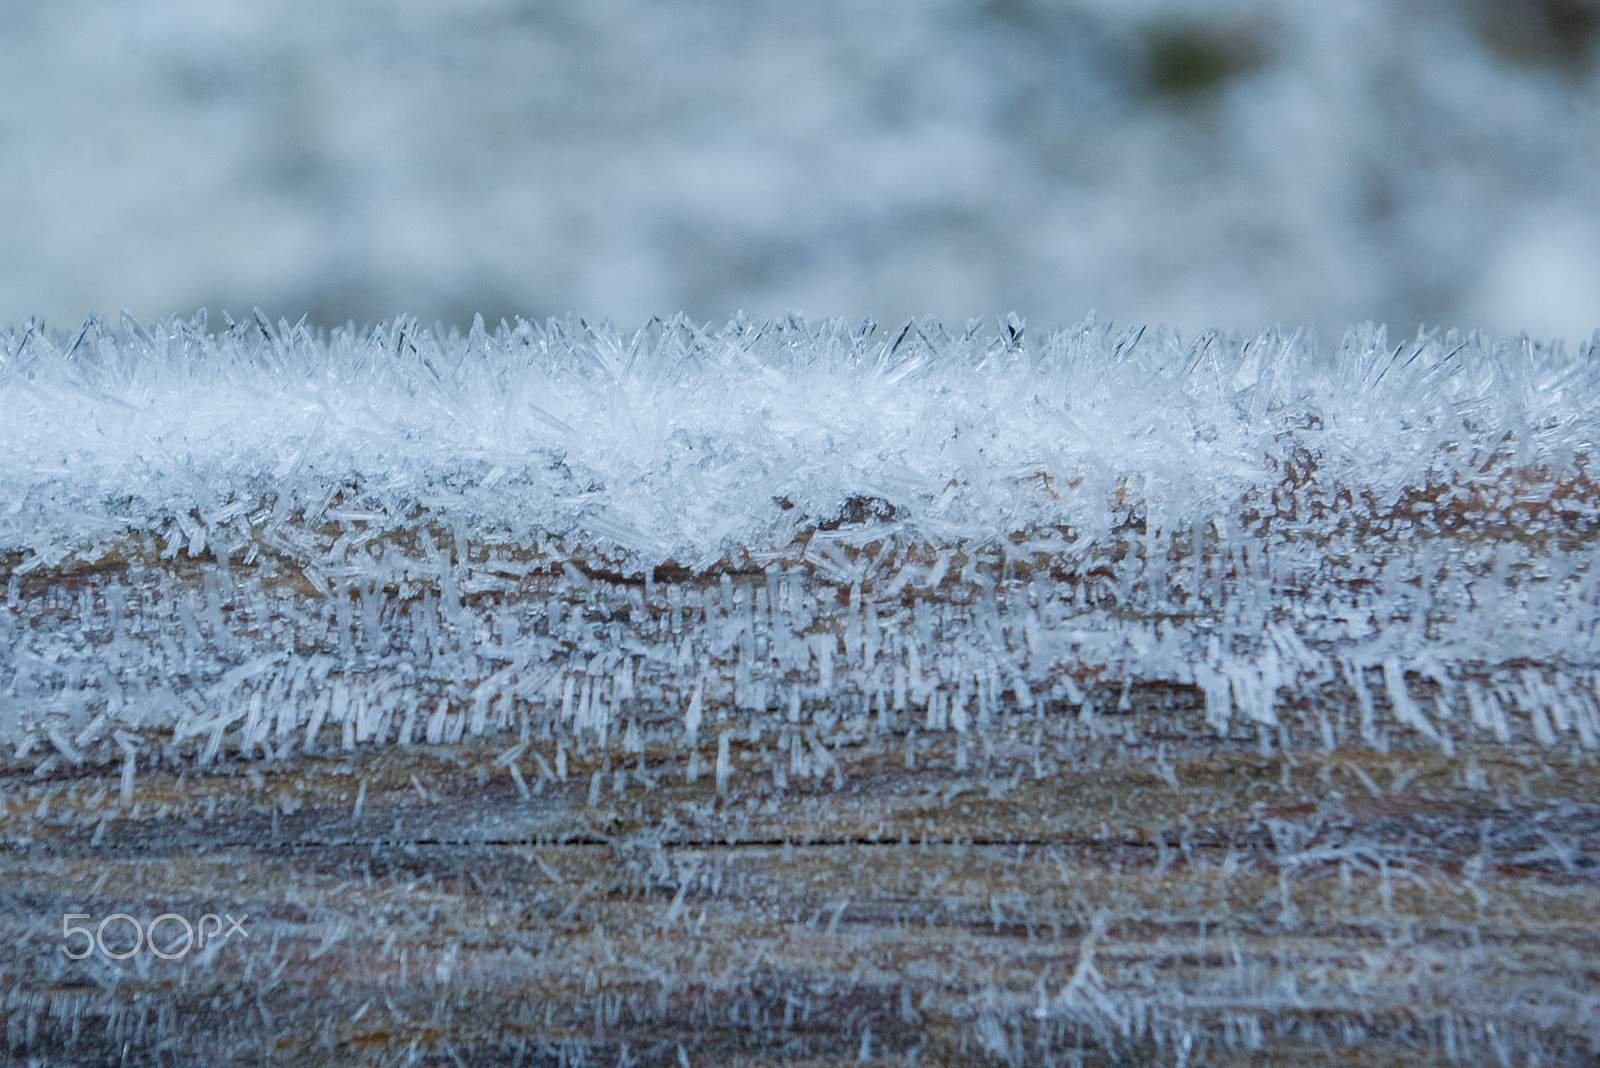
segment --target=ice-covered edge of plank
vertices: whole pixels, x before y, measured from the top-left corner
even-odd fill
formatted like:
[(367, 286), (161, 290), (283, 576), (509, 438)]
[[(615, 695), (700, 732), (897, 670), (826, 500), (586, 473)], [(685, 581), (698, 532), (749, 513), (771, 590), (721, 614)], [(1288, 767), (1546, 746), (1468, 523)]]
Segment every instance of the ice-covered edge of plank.
[(1298, 333), (1194, 337), (1094, 324), (1034, 337), (1014, 320), (952, 334), (927, 321), (885, 331), (837, 322), (652, 323), (632, 334), (572, 321), (444, 333), (404, 320), (331, 336), (260, 318), (211, 333), (203, 320), (88, 325), (58, 336), (29, 323), (0, 336), (0, 548), (8, 549), (1, 729), (21, 752), (129, 754), (155, 729), (171, 744), (279, 755), (303, 745), (442, 740), (545, 721), (602, 734), (635, 715), (696, 722), (711, 709), (951, 729), (1010, 712), (1121, 706), (1146, 683), (1191, 688), (1221, 733), (1240, 723), (1269, 740), (1290, 708), (1323, 744), (1389, 745), (1389, 733), (1450, 749), (1458, 735), (1595, 745), (1596, 492), (1589, 473), (1600, 410), (1595, 354), (1517, 338), (1431, 333), (1398, 343), (1369, 326), (1321, 348)]

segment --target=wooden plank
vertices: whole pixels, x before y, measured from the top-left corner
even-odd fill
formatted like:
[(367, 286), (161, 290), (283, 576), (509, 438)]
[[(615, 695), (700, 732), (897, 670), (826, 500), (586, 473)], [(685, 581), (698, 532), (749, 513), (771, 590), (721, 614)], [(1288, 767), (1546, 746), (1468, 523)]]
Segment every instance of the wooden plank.
[[(1131, 711), (1096, 719), (1011, 713), (968, 735), (844, 723), (829, 735), (734, 714), (700, 731), (696, 782), (679, 722), (645, 716), (635, 754), (621, 744), (566, 753), (566, 781), (553, 778), (557, 740), (533, 738), (507, 762), (508, 743), (410, 746), (194, 770), (188, 758), (140, 773), (124, 805), (116, 765), (57, 765), (42, 778), (14, 760), (4, 775), (0, 942), (13, 947), (0, 971), (8, 1057), (67, 1063), (504, 1064), (942, 1063), (1483, 1063), (1536, 1050), (1551, 1064), (1590, 1057), (1600, 949), (1594, 857), (1600, 841), (1600, 770), (1591, 754), (1529, 746), (1320, 752), (1308, 736), (1286, 754), (1246, 735), (1220, 740), (1205, 726), (1198, 694), (1132, 690)], [(119, 911), (146, 923), (159, 914), (244, 916), (246, 931), (175, 960), (63, 956), (62, 914), (93, 924)], [(720, 796), (714, 771), (719, 733), (728, 732), (731, 771)], [(132, 932), (120, 919), (104, 930), (113, 952)], [(182, 925), (167, 919), (159, 931), (181, 943)]]

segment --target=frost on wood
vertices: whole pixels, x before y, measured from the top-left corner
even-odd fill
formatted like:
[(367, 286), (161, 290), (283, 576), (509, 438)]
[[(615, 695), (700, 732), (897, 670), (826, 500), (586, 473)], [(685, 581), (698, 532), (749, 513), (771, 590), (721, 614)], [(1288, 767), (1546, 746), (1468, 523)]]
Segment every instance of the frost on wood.
[[(624, 800), (674, 789), (723, 814), (755, 796), (799, 798), (716, 834), (765, 843), (802, 825), (839, 841), (916, 841), (917, 825), (886, 810), (874, 830), (853, 796), (920, 783), (951, 842), (1039, 844), (1095, 806), (1096, 774), (1141, 784), (1139, 810), (1183, 828), (1241, 800), (1197, 779), (1196, 752), (1282, 761), (1282, 789), (1314, 768), (1374, 809), (1361, 835), (1301, 814), (1238, 813), (1272, 843), (1262, 901), (1285, 931), (1313, 921), (1297, 881), (1314, 869), (1379, 880), (1389, 909), (1417, 858), (1457, 849), (1382, 814), (1413, 779), (1506, 798), (1506, 761), (1589, 768), (1600, 737), (1596, 689), (1596, 490), (1589, 473), (1600, 410), (1595, 354), (1476, 335), (1427, 335), (1399, 343), (1369, 329), (1322, 348), (1297, 335), (1179, 337), (1095, 326), (1034, 338), (1015, 322), (955, 336), (923, 322), (885, 333), (838, 324), (736, 322), (716, 331), (656, 322), (632, 335), (565, 322), (441, 336), (407, 321), (331, 337), (258, 321), (209, 335), (202, 323), (90, 325), (58, 338), (28, 326), (0, 337), (0, 537), (6, 550), (0, 737), (32, 777), (102, 767), (123, 817), (164, 776), (292, 767), (370, 752), (376, 769), (338, 794), (342, 825), (402, 826), (394, 805), (442, 806), (444, 785), (376, 758), (489, 747), (485, 780), (504, 783), (506, 805), (625, 812)], [(1124, 895), (1108, 882), (1079, 904), (1075, 965), (883, 1010), (905, 1031), (938, 1003), (962, 1022), (961, 1051), (1015, 1061), (1022, 1040), (1160, 1046), (1259, 1047), (1262, 1016), (1302, 1003), (1245, 970), (1187, 985), (1140, 985), (1123, 915), (1094, 912)], [(1430, 1043), (1524, 1052), (1583, 1032), (1582, 992), (1515, 986), (1492, 1021), (1482, 1015), (1494, 961), (1408, 1001)], [(1583, 812), (1483, 833), (1450, 871), (1467, 874), (1500, 849), (1588, 880)], [(1387, 1002), (1353, 973), (1322, 988), (1320, 1010), (1357, 1021)], [(818, 938), (851, 928), (849, 885), (809, 904)], [(1002, 927), (1009, 905), (950, 872), (952, 894)], [(692, 878), (651, 861), (677, 924)], [(881, 1025), (849, 1034), (850, 1057), (901, 1042)], [(1110, 849), (1129, 831), (1100, 822), (1073, 832)], [(1158, 838), (1157, 878), (1194, 843)], [(679, 812), (652, 824), (657, 846), (692, 818)], [(1389, 774), (1373, 763), (1391, 753), (1421, 764)], [(477, 956), (436, 960), (448, 977)], [(53, 794), (27, 809), (45, 827)]]
[(657, 322), (630, 336), (568, 322), (439, 336), (404, 320), (357, 336), (254, 323), (217, 333), (177, 321), (153, 328), (99, 324), (54, 339), (31, 327), (5, 335), (0, 384), (7, 693), (4, 730), (12, 745), (112, 755), (115, 731), (166, 732), (171, 743), (270, 755), (319, 746), (458, 739), (529, 722), (602, 736), (634, 705), (695, 730), (702, 716), (731, 706), (797, 722), (819, 708), (945, 730), (1042, 705), (1055, 712), (1155, 682), (1195, 688), (1215, 729), (1275, 730), (1318, 692), (1336, 692), (1359, 710), (1317, 729), (1334, 745), (1373, 745), (1398, 732), (1447, 748), (1458, 735), (1593, 744), (1596, 492), (1588, 474), (1600, 410), (1595, 359), (1516, 340), (1430, 335), (1397, 344), (1368, 329), (1323, 350), (1297, 336), (1181, 338), (1094, 326), (1032, 339), (1017, 325), (956, 337), (925, 323), (882, 334), (838, 324), (736, 322), (716, 332)]

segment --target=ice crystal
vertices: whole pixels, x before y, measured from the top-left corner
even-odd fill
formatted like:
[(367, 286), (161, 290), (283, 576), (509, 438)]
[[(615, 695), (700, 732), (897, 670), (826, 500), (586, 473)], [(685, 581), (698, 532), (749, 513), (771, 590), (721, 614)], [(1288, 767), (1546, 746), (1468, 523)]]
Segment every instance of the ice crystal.
[(846, 714), (890, 728), (962, 731), (1036, 706), (1085, 716), (1147, 683), (1195, 687), (1216, 730), (1245, 725), (1269, 740), (1299, 695), (1334, 687), (1356, 699), (1356, 720), (1318, 726), (1328, 745), (1375, 744), (1396, 730), (1448, 749), (1459, 732), (1595, 745), (1596, 495), (1589, 474), (1600, 408), (1594, 356), (1517, 338), (1428, 333), (1402, 342), (1365, 327), (1326, 348), (1299, 334), (1194, 337), (1096, 325), (1035, 337), (1014, 319), (994, 329), (735, 321), (719, 329), (656, 321), (635, 332), (561, 321), (444, 334), (401, 320), (358, 334), (255, 321), (208, 333), (204, 320), (48, 334), (30, 325), (5, 334), (0, 382), (0, 541), (9, 552), (3, 733), (17, 749), (122, 761), (135, 776), (141, 737), (252, 756), (555, 728), (601, 741), (635, 710), (676, 719), (685, 737), (736, 710), (790, 723)]

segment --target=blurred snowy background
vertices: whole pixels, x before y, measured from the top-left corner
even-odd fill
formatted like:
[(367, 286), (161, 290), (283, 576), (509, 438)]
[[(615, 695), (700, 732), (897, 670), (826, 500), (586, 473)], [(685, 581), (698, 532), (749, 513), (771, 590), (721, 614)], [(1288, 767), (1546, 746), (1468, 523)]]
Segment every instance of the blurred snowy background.
[(798, 310), (811, 317), (936, 315), (950, 324), (1014, 309), (1039, 328), (1076, 322), (1092, 307), (1105, 319), (1195, 328), (1315, 323), (1325, 335), (1371, 317), (1407, 334), (1421, 322), (1587, 339), (1600, 322), (1600, 4), (1576, 0), (1220, 0), (1187, 4), (1154, 0), (384, 0), (48, 0), (0, 0), (0, 322), (40, 315), (58, 329), (125, 307), (141, 318), (252, 309), (332, 325), (409, 313), (447, 323), (571, 312), (628, 326), (681, 309), (705, 321)]

